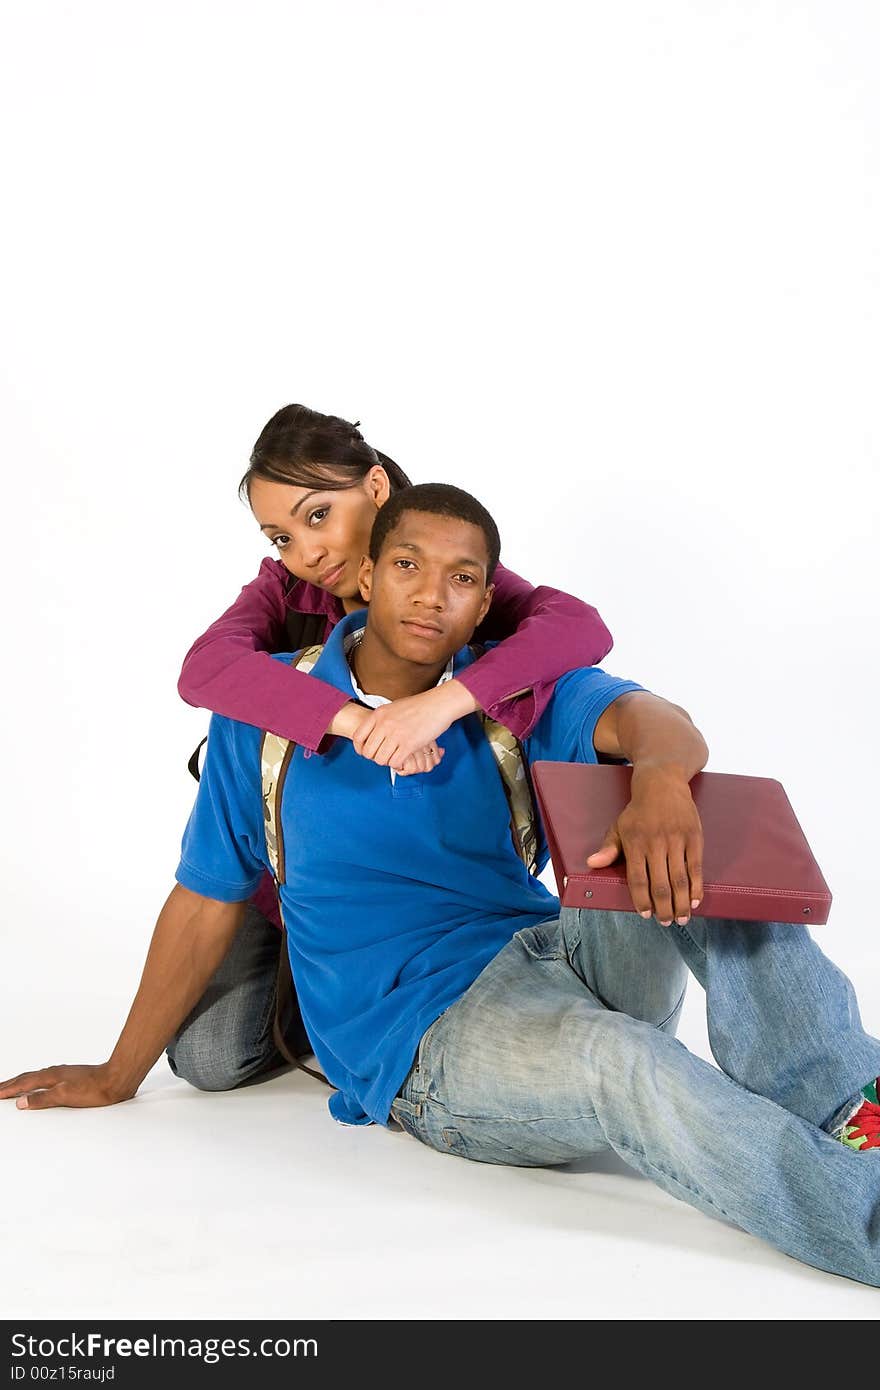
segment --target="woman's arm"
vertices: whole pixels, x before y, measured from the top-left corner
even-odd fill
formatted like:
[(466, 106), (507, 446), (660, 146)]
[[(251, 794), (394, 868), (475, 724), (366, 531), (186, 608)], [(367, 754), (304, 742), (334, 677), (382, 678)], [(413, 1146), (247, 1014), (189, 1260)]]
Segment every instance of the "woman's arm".
[(263, 561), (257, 578), (243, 588), (236, 602), (193, 644), (184, 661), (177, 687), (183, 701), (288, 738), (313, 751), (325, 751), (320, 747), (327, 732), (346, 733), (345, 717), (339, 713), (349, 703), (356, 709), (350, 697), (319, 678), (274, 661), (268, 653), (285, 650), (285, 594), (287, 571), (269, 556)]
[(572, 596), (545, 586), (535, 588), (499, 563), (494, 576), (495, 590), (487, 617), (474, 636), (477, 641), (499, 640), (499, 644), (456, 677), (485, 712), (521, 739), (530, 733), (551, 698), (555, 681), (570, 670), (599, 663), (611, 649), (614, 640), (595, 608)]

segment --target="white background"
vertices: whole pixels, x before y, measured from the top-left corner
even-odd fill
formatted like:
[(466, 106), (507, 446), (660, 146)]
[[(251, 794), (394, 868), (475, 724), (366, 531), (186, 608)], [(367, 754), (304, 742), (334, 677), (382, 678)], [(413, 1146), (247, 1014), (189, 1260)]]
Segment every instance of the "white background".
[[(880, 303), (879, 14), (872, 3), (461, 3), (157, 3), (145, 10), (94, 1), (0, 9), (3, 333), (0, 366), (4, 494), (3, 949), (0, 1072), (106, 1057), (127, 1011), (194, 791), (184, 764), (208, 717), (181, 704), (174, 686), (185, 649), (255, 573), (265, 547), (235, 492), (253, 442), (269, 415), (291, 400), (352, 419), (417, 481), (450, 480), (476, 493), (497, 516), (508, 566), (594, 602), (616, 636), (606, 667), (686, 706), (708, 738), (712, 768), (780, 778), (836, 897), (821, 944), (856, 980), (867, 1024), (880, 1030), (877, 922), (877, 398)], [(206, 1096), (176, 1082), (162, 1061), (134, 1103), (104, 1111), (28, 1114), (0, 1106), (8, 1178), (3, 1261), (7, 1315), (534, 1317), (854, 1317), (876, 1308), (876, 1292), (807, 1268), (677, 1203), (611, 1160), (572, 1171), (502, 1172), (435, 1155), (398, 1136), (334, 1127), (316, 1083), (287, 1076), (228, 1096)], [(680, 1036), (707, 1056), (700, 989), (693, 987)]]

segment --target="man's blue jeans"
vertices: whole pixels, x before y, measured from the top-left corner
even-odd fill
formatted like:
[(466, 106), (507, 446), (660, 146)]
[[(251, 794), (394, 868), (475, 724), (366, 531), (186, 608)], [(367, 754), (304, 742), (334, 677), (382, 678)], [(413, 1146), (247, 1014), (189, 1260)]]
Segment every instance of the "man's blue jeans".
[[(441, 1151), (492, 1164), (559, 1165), (609, 1148), (665, 1190), (709, 1215), (721, 1216), (808, 1264), (880, 1286), (880, 1150), (858, 1154), (830, 1137), (829, 1131), (857, 1101), (861, 1087), (880, 1074), (880, 1042), (864, 1034), (852, 985), (800, 926), (692, 918), (688, 926), (664, 928), (635, 914), (563, 909), (560, 918), (517, 933), (465, 993), (427, 1031), (391, 1113), (411, 1135)], [(719, 1070), (690, 1052), (672, 1036), (683, 1001), (688, 966), (706, 990), (709, 1039)]]
[(288, 1066), (273, 1042), (277, 968), (283, 934), (249, 902), (241, 927), (203, 994), (165, 1051), (172, 1073), (200, 1089), (212, 1091), (230, 1090), (253, 1080), (264, 1080)]

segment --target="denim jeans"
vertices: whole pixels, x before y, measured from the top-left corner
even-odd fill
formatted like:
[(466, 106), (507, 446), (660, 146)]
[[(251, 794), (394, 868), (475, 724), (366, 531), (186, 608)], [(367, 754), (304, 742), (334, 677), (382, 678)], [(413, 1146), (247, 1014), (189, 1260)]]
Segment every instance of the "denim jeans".
[(173, 1073), (200, 1089), (216, 1091), (230, 1089), (288, 1066), (273, 1042), (277, 966), (283, 933), (250, 904), (229, 950), (207, 986), (204, 995), (184, 1021), (165, 1053)]
[[(711, 1216), (720, 1216), (810, 1265), (880, 1286), (880, 1151), (854, 1152), (828, 1133), (858, 1100), (860, 1088), (880, 1074), (880, 1042), (864, 1034), (852, 985), (800, 925), (692, 918), (688, 926), (664, 928), (635, 914), (564, 909), (559, 918), (515, 934), (466, 992), (423, 1034), (413, 1066), (391, 1110), (408, 1133), (439, 1151), (494, 1164), (553, 1166), (610, 1149), (666, 1191)], [(689, 1052), (673, 1035), (683, 1001), (688, 966), (706, 990), (708, 1033), (717, 1068)]]

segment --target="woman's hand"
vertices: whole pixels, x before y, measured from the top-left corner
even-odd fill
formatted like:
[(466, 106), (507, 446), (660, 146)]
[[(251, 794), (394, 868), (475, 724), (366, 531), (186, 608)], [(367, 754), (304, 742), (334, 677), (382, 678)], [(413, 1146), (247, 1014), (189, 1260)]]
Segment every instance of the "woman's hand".
[(135, 1093), (121, 1084), (111, 1071), (108, 1063), (96, 1065), (61, 1065), (23, 1073), (0, 1084), (0, 1100), (17, 1097), (16, 1106), (21, 1109), (41, 1109), (57, 1107), (84, 1108), (106, 1106), (130, 1099)]
[(368, 710), (353, 737), (354, 747), (359, 754), (381, 765), (388, 766), (402, 775), (430, 770), (439, 764), (444, 752), (435, 741), (457, 719), (477, 708), (476, 702), (464, 686), (453, 679), (423, 693), (398, 699), (375, 710)]
[[(339, 710), (328, 727), (327, 732), (335, 736), (347, 737), (352, 743), (368, 720), (372, 724), (372, 715), (377, 712), (351, 700)], [(399, 765), (395, 764), (394, 770), (401, 775), (426, 772), (437, 766), (443, 755), (443, 750), (432, 740), (426, 745), (407, 755)]]

